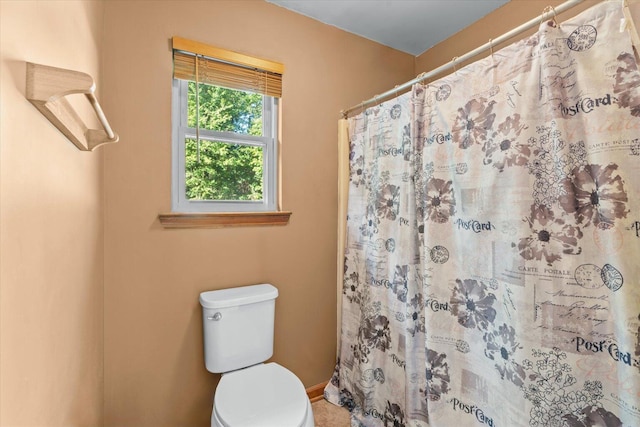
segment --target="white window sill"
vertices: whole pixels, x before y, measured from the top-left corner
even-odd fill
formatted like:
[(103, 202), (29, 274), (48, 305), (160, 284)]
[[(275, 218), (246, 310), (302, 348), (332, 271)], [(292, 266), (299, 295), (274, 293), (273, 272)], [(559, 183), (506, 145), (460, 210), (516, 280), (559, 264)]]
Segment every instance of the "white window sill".
[(235, 227), (287, 225), (292, 212), (286, 211), (281, 211), (277, 212), (264, 212), (210, 213), (167, 213), (158, 215), (161, 225), (165, 228), (212, 228)]

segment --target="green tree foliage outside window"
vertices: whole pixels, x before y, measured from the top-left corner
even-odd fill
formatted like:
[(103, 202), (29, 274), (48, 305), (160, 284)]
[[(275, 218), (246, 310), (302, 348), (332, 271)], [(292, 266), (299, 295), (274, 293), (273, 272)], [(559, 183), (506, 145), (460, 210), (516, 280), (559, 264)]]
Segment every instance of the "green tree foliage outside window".
[[(186, 196), (191, 200), (261, 200), (263, 196), (263, 153), (261, 147), (204, 139), (201, 135), (199, 153), (195, 138), (186, 138), (185, 145)], [(239, 91), (201, 83), (199, 87), (199, 128), (209, 130), (257, 136), (263, 136), (262, 118), (262, 109), (263, 97), (259, 94)], [(188, 82), (188, 127), (196, 128), (196, 83)]]

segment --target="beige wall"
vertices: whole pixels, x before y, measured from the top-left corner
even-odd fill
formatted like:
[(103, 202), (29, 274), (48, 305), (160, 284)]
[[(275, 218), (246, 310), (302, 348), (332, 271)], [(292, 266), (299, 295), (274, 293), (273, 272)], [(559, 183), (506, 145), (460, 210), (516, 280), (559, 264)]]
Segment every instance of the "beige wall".
[[(100, 82), (99, 55), (101, 48), (103, 9), (101, 2), (31, 1), (0, 2), (1, 84), (0, 117), (0, 426), (100, 426), (103, 421), (103, 207), (103, 153), (81, 152), (56, 129), (24, 98), (26, 61), (89, 72)], [(83, 114), (91, 111), (86, 102), (79, 105)]]
[[(262, 1), (215, 1), (107, 1), (105, 7), (104, 78), (105, 103), (122, 142), (106, 148), (105, 380), (105, 418), (107, 426), (208, 426), (212, 396), (219, 376), (206, 372), (203, 360), (201, 314), (198, 297), (202, 291), (263, 282), (273, 283), (281, 293), (276, 303), (275, 360), (295, 372), (307, 387), (329, 380), (335, 364), (336, 297), (337, 123), (339, 111), (413, 77), (414, 58), (317, 22)], [(288, 225), (280, 227), (188, 230), (165, 230), (158, 223), (157, 214), (170, 211), (171, 149), (171, 118), (170, 114), (172, 59), (169, 40), (175, 35), (283, 63), (285, 67), (282, 110), (283, 208), (294, 212)]]

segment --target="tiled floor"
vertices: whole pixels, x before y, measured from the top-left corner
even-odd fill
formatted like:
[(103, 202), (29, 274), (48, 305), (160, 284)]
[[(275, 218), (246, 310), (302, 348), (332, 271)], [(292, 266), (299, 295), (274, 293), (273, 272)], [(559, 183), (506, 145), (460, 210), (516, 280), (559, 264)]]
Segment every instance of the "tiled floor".
[(346, 409), (332, 404), (323, 399), (319, 400), (319, 401), (312, 403), (312, 406), (316, 427), (350, 427), (350, 415), (348, 410)]

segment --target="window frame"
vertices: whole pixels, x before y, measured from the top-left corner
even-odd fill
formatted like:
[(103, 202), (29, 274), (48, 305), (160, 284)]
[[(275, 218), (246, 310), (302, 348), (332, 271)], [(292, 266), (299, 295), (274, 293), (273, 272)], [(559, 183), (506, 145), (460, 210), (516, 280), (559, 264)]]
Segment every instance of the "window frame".
[(258, 146), (263, 149), (263, 199), (259, 201), (219, 200), (191, 200), (186, 197), (185, 139), (196, 137), (196, 129), (187, 126), (188, 88), (189, 81), (173, 78), (172, 89), (172, 212), (196, 213), (267, 212), (275, 212), (278, 208), (278, 146), (279, 98), (263, 95), (263, 136), (256, 136), (231, 132), (214, 131), (200, 128), (198, 132), (201, 140), (210, 140), (241, 145)]

